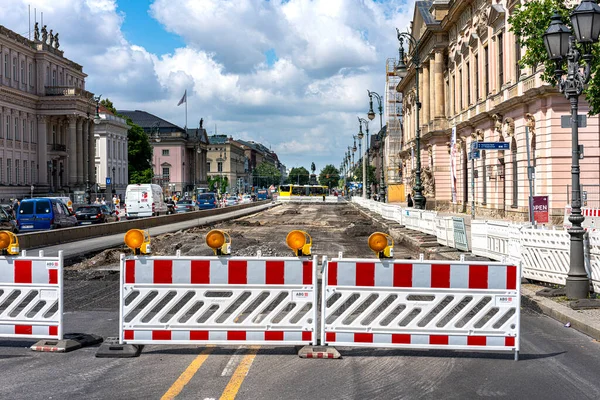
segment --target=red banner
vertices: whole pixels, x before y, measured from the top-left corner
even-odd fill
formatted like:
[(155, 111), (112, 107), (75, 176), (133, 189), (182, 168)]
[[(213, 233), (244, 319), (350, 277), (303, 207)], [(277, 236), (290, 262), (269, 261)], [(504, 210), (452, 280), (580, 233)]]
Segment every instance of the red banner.
[(548, 196), (533, 196), (533, 207), (534, 221), (539, 224), (544, 224), (549, 222), (549, 215)]

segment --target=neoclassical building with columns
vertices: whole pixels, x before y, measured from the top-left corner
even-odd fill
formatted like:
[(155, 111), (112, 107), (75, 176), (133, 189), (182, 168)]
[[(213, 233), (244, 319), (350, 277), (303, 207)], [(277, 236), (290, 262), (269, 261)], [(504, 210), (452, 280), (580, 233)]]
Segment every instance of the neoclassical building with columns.
[[(520, 0), (466, 0), (462, 1), (437, 0), (433, 1), (417, 1), (410, 33), (420, 41), (418, 57), (422, 64), (417, 76), (411, 63), (407, 76), (396, 87), (403, 94), (404, 122), (404, 140), (400, 154), (407, 191), (414, 185), (414, 156), (417, 106), (414, 79), (419, 79), (422, 176), (428, 208), (468, 213), (474, 199), (476, 216), (524, 220), (528, 218), (528, 195), (548, 195), (550, 210), (557, 223), (569, 200), (568, 187), (571, 183), (571, 128), (561, 128), (561, 117), (570, 114), (570, 103), (557, 89), (541, 79), (541, 70), (519, 67), (518, 63), (525, 50), (518, 45), (515, 35), (511, 31), (507, 20)], [(600, 128), (597, 116), (587, 117), (587, 127), (579, 129), (579, 142), (585, 146), (585, 157), (581, 162), (581, 176), (582, 190), (597, 194), (600, 175)], [(472, 166), (467, 154), (473, 141), (510, 142), (510, 150), (482, 150)], [(588, 110), (587, 104), (581, 95), (579, 112), (584, 115)], [(600, 207), (600, 198), (590, 199), (590, 206)], [(530, 181), (528, 171), (532, 172)]]
[(13, 197), (22, 198), (30, 195), (69, 194), (84, 190), (95, 183), (95, 152), (94, 129), (95, 104), (92, 93), (85, 91), (85, 75), (82, 66), (64, 57), (58, 41), (58, 34), (49, 36), (43, 28), (41, 38), (37, 29), (34, 40), (30, 40), (0, 25), (0, 202), (6, 202)]

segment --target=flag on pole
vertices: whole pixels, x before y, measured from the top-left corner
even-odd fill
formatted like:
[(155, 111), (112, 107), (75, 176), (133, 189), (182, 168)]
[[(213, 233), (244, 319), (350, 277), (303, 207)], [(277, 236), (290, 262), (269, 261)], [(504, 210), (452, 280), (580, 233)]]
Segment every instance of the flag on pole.
[(181, 99), (178, 103), (177, 106), (179, 106), (185, 102), (186, 104), (187, 102), (187, 88), (184, 93), (184, 94)]

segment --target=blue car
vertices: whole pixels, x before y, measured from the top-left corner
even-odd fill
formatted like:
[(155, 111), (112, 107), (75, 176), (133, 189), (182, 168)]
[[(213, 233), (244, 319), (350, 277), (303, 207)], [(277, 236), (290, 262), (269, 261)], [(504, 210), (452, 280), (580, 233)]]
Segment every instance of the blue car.
[(212, 193), (208, 192), (210, 193), (202, 193), (198, 194), (197, 201), (196, 201), (199, 209), (202, 210), (209, 209), (213, 209), (218, 207), (218, 204), (217, 197), (216, 193)]
[(65, 203), (57, 199), (51, 198), (34, 198), (30, 199), (23, 199), (17, 211), (17, 224), (20, 232), (37, 231), (77, 226), (77, 219), (74, 214), (70, 211)]

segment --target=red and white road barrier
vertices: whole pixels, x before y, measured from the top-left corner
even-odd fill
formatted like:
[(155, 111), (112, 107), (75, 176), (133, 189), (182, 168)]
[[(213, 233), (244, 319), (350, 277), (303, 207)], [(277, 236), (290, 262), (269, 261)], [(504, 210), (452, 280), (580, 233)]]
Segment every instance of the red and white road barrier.
[(28, 256), (24, 250), (20, 256), (0, 256), (0, 337), (21, 338), (63, 339), (63, 263), (62, 250), (57, 257), (46, 257), (41, 250), (38, 257)]
[(316, 258), (289, 257), (275, 258), (247, 257), (166, 257), (132, 256), (126, 258), (123, 254), (121, 262), (120, 344), (247, 344), (300, 345), (316, 343), (317, 297)]
[(518, 267), (500, 263), (462, 262), (449, 262), (382, 259), (339, 259), (324, 262), (321, 336), (327, 345), (431, 349), (454, 349), (488, 351), (513, 351), (518, 356), (520, 333), (520, 272)]

